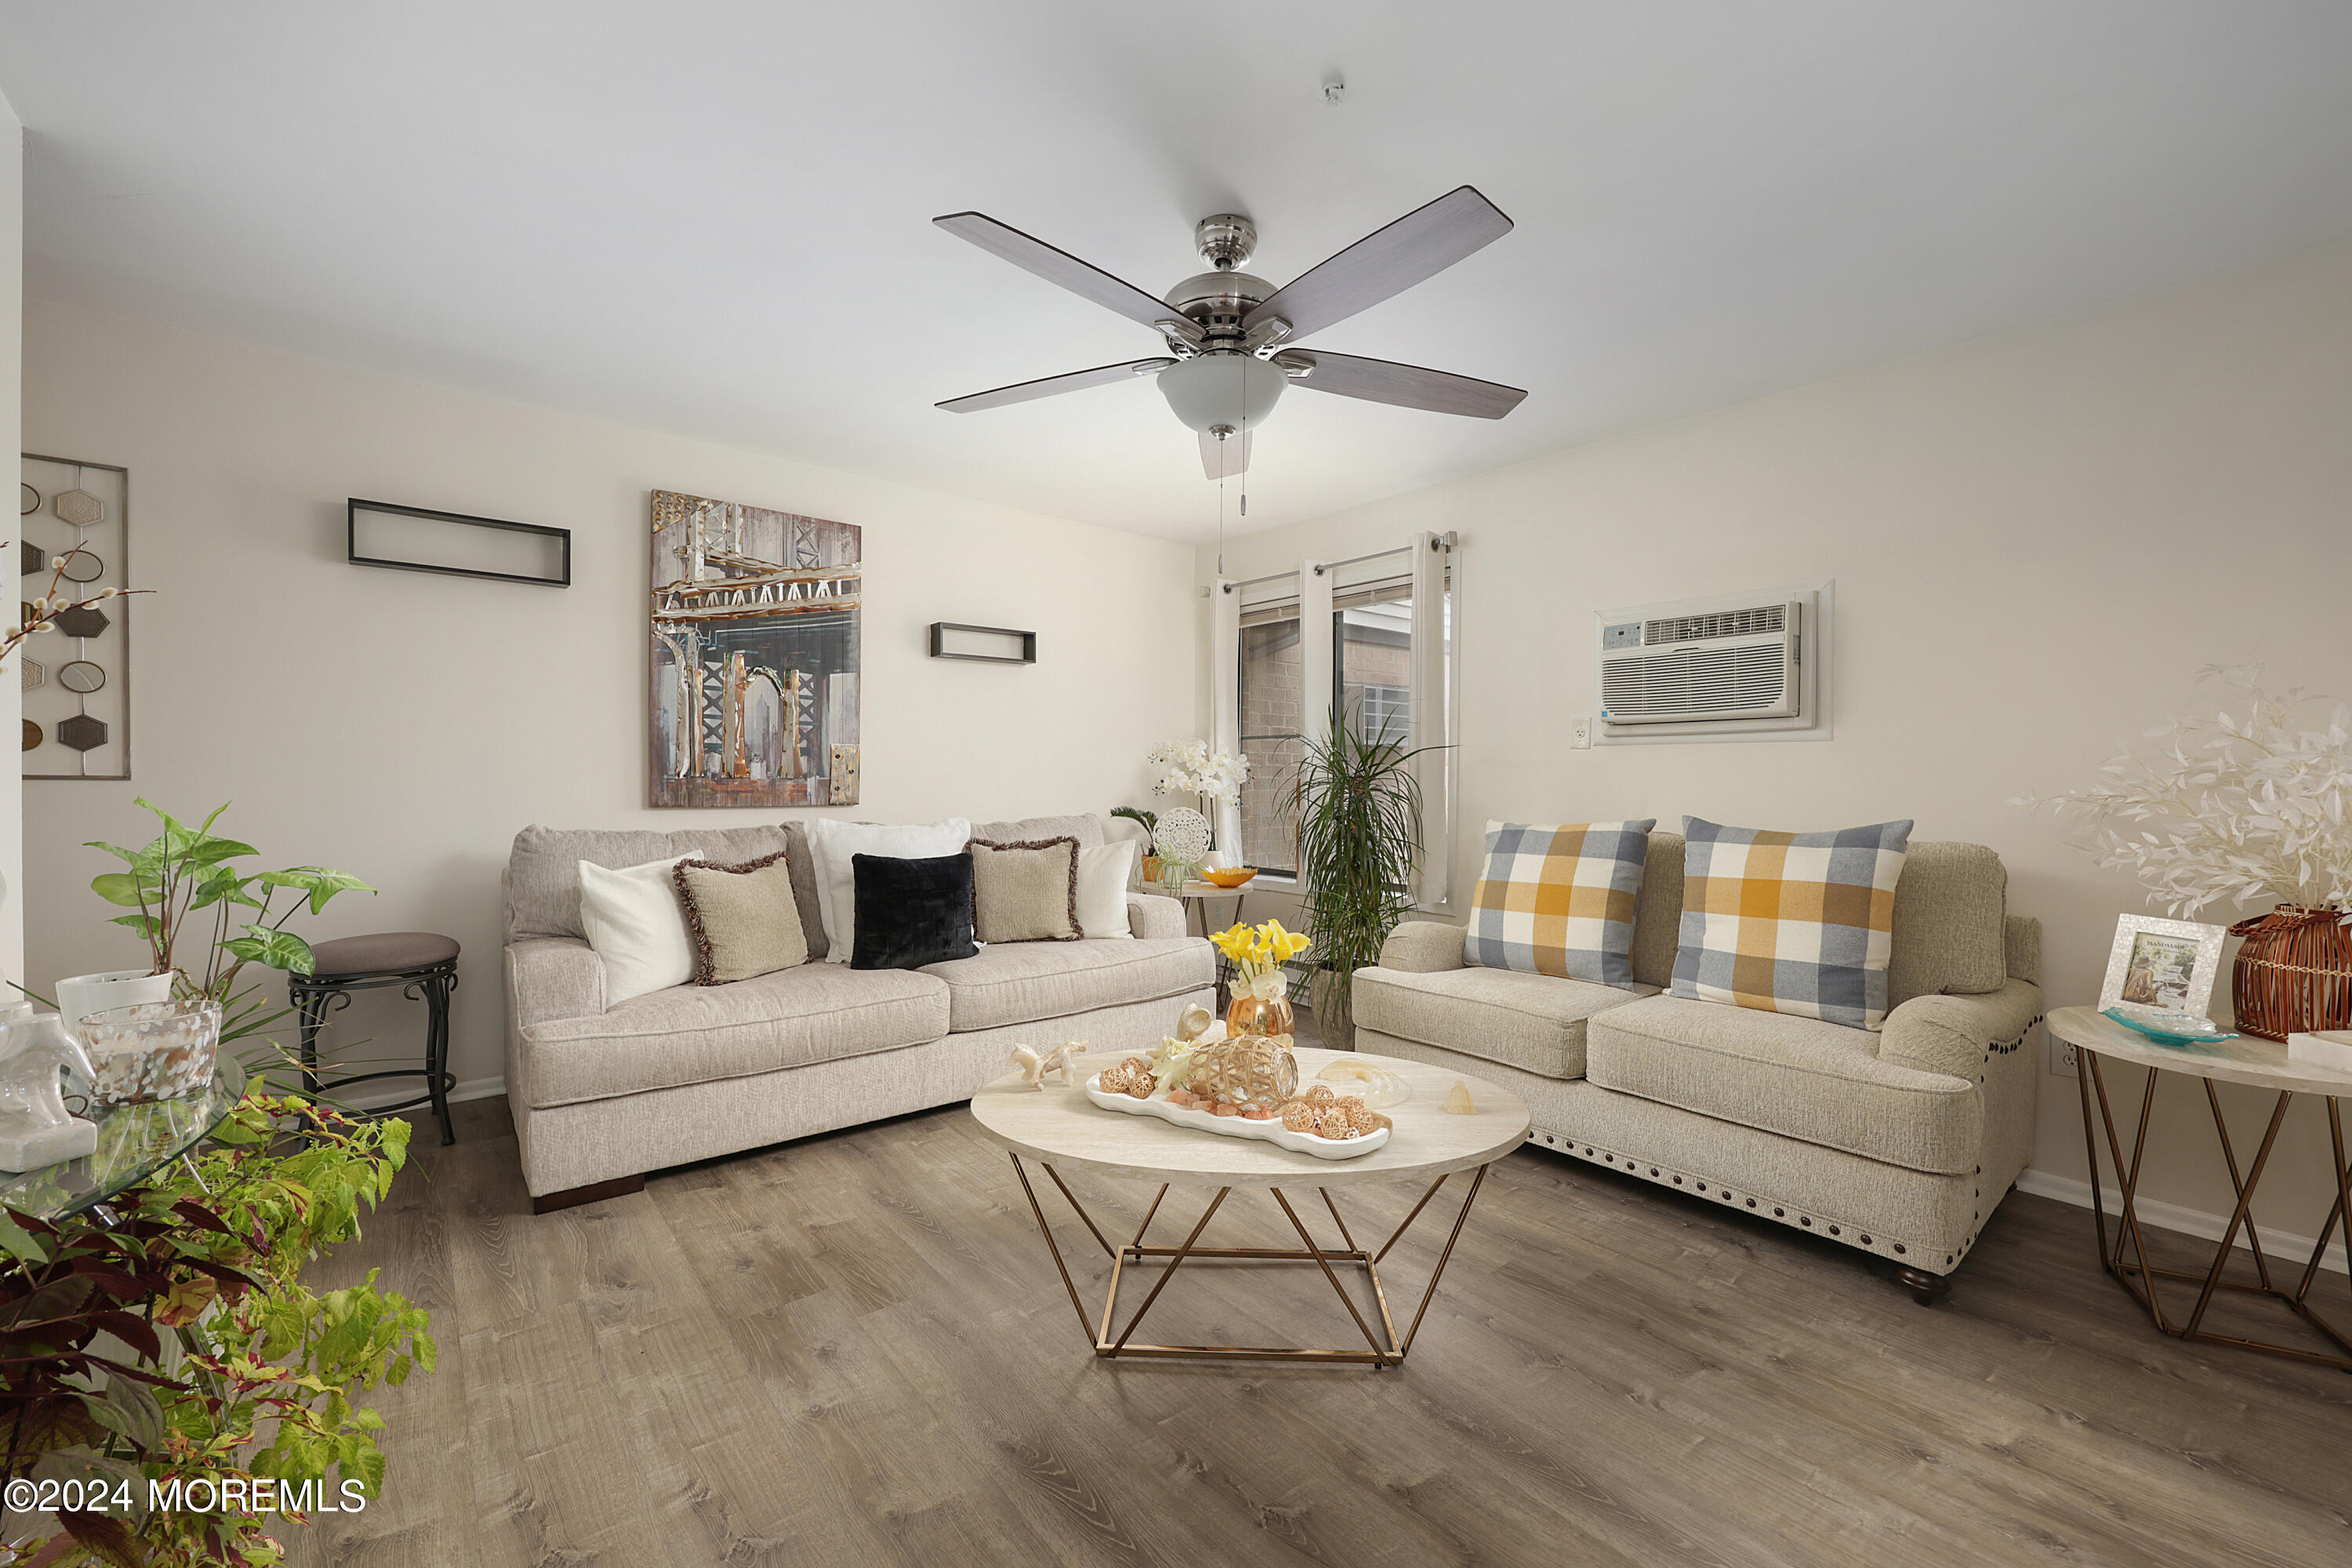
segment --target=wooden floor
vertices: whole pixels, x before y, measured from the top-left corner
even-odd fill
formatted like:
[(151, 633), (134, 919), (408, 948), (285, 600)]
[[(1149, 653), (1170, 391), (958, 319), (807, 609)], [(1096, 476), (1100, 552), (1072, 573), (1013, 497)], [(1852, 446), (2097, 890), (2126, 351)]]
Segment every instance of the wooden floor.
[[(390, 1424), (386, 1495), (364, 1512), (285, 1532), (297, 1564), (689, 1568), (701, 1564), (2352, 1564), (2352, 1375), (2160, 1338), (2093, 1262), (2086, 1212), (2012, 1194), (1938, 1308), (1918, 1308), (1864, 1255), (1546, 1152), (1525, 1150), (1496, 1165), (1409, 1363), (1400, 1370), (1098, 1363), (1087, 1351), (1005, 1158), (957, 1107), (656, 1177), (643, 1194), (539, 1218), (530, 1215), (502, 1100), (463, 1106), (456, 1148), (427, 1143), (364, 1238), (320, 1268), (337, 1282), (371, 1269), (433, 1311), (441, 1370), (377, 1401)], [(1157, 1334), (1268, 1341), (1297, 1331), (1339, 1345), (1356, 1331), (1318, 1276), (1188, 1263), (1152, 1313)], [(1415, 1294), (1444, 1231), (1424, 1218), (1383, 1272)], [(1216, 1234), (1284, 1240), (1262, 1195), (1235, 1194)], [(1412, 1194), (1402, 1188), (1343, 1205), (1359, 1235), (1398, 1218)], [(1049, 1207), (1066, 1255), (1096, 1282), (1104, 1258), (1066, 1211)], [(1085, 1200), (1134, 1219), (1148, 1189), (1081, 1180)], [(1205, 1195), (1177, 1191), (1156, 1229), (1190, 1223)]]

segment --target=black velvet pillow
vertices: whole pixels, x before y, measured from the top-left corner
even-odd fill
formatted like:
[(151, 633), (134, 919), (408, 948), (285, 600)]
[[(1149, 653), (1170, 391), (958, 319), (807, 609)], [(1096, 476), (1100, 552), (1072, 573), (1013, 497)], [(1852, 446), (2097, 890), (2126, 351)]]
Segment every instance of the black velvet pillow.
[(969, 854), (911, 858), (855, 853), (852, 858), (855, 894), (855, 930), (850, 966), (854, 969), (916, 969), (933, 963), (974, 956), (979, 951), (973, 940), (973, 866)]

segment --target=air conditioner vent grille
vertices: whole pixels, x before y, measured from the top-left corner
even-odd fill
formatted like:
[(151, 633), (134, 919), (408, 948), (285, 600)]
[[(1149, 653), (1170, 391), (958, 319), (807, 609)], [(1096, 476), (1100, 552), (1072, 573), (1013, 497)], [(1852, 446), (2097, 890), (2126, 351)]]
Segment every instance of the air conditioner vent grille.
[(1654, 655), (1610, 659), (1602, 667), (1602, 707), (1611, 719), (1628, 719), (1769, 710), (1783, 701), (1786, 668), (1782, 648), (1767, 643), (1732, 647), (1683, 647)]
[(1786, 626), (1786, 605), (1780, 604), (1725, 612), (1649, 620), (1646, 624), (1643, 645), (1653, 647), (1727, 637), (1780, 633)]

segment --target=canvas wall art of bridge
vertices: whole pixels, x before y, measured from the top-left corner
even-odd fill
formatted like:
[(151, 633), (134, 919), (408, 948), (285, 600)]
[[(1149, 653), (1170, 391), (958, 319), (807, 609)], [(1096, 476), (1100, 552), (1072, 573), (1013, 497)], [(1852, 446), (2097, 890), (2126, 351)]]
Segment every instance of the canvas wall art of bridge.
[(859, 794), (860, 528), (715, 499), (656, 490), (653, 494), (651, 597), (652, 665), (649, 804), (657, 807), (839, 805), (856, 803)]

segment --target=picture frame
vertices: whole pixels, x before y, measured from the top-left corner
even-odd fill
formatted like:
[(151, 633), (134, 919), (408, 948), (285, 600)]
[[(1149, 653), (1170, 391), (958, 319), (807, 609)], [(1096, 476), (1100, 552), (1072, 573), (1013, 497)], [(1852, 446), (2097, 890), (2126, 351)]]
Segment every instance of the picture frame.
[(2126, 913), (2119, 915), (2099, 1005), (2101, 1012), (2114, 1007), (2142, 1016), (2183, 1015), (2209, 1017), (2227, 930), (2221, 926)]

